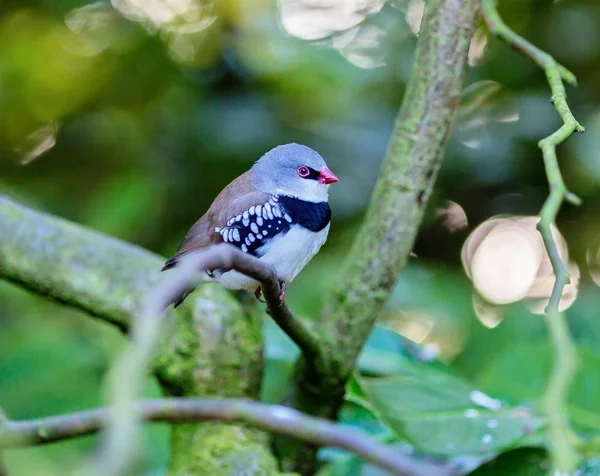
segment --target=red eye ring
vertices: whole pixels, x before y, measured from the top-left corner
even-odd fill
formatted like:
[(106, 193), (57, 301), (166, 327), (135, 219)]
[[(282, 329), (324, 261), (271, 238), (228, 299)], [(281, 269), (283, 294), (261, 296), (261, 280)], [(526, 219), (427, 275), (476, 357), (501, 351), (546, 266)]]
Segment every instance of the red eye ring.
[(304, 166), (300, 166), (297, 168), (297, 172), (299, 176), (304, 178), (309, 176), (310, 174), (310, 170), (308, 167)]

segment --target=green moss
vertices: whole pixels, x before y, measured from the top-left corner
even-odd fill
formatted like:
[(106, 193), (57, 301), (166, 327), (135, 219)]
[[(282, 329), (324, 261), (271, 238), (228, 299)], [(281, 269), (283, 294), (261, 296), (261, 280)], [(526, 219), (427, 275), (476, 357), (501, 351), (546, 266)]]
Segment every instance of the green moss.
[(172, 323), (161, 344), (159, 355), (156, 361), (155, 371), (164, 389), (171, 395), (202, 396), (258, 397), (262, 376), (263, 360), (263, 346), (260, 320), (248, 318), (243, 312), (241, 305), (221, 287), (216, 285), (204, 285), (192, 294), (187, 299), (172, 315)]
[[(172, 315), (171, 325), (162, 342), (154, 369), (165, 392), (171, 395), (241, 397), (258, 398), (262, 376), (263, 362), (263, 346), (260, 320), (246, 317), (239, 302), (218, 285), (205, 285), (189, 296), (186, 300)], [(267, 434), (241, 425), (234, 425), (210, 423), (178, 425), (172, 428), (169, 473), (175, 475), (199, 475), (210, 474), (215, 476), (254, 475), (278, 475), (276, 460), (270, 452)]]
[(83, 310), (90, 314), (101, 318), (125, 330), (139, 305), (139, 299), (158, 282), (163, 259), (155, 254), (136, 246), (101, 234), (80, 225), (27, 208), (0, 195), (0, 275), (37, 293)]
[[(412, 249), (443, 155), (451, 122), (462, 91), (467, 64), (467, 56), (477, 17), (476, 1), (428, 0), (422, 23), (412, 72), (385, 159), (363, 224), (347, 256), (339, 283), (329, 295), (321, 317), (314, 322), (316, 331), (328, 345), (328, 352), (315, 362), (300, 362), (288, 403), (295, 408), (320, 416), (335, 416), (341, 402), (346, 381), (354, 367), (360, 351), (376, 320), (387, 301)], [(302, 469), (303, 474), (314, 468), (315, 450), (306, 445), (280, 438), (278, 448), (286, 447), (281, 451), (283, 468)]]
[[(139, 306), (139, 301), (159, 280), (164, 259), (138, 247), (100, 234), (79, 225), (32, 210), (0, 196), (0, 276), (24, 286), (37, 293), (83, 310), (117, 326), (126, 331)], [(260, 320), (249, 318), (235, 299), (221, 287), (207, 285), (199, 288), (171, 316), (155, 362), (155, 372), (166, 394), (187, 396), (258, 397), (263, 368), (263, 347)], [(242, 425), (209, 424), (177, 426), (172, 433), (171, 467), (173, 474), (200, 475), (264, 475), (277, 474), (275, 461), (269, 450), (266, 434)]]
[(427, 2), (416, 52), (412, 74), (396, 121), (396, 125), (365, 220), (344, 264), (344, 272), (340, 273), (341, 279), (325, 306), (323, 317), (317, 321), (317, 329), (331, 344), (331, 351), (326, 362), (318, 362), (318, 367), (326, 377), (323, 386), (343, 385), (353, 367), (361, 348), (381, 310), (387, 301), (412, 249), (437, 172), (441, 164), (451, 122), (462, 91), (467, 65), (467, 55), (477, 16), (476, 1), (456, 2), (445, 0), (432, 0)]
[(171, 450), (172, 456), (169, 467), (168, 474), (174, 476), (187, 475), (259, 476), (269, 476), (280, 475), (275, 458), (269, 453), (267, 437), (264, 433), (241, 425), (209, 424), (193, 425), (185, 425), (174, 426), (171, 442)]

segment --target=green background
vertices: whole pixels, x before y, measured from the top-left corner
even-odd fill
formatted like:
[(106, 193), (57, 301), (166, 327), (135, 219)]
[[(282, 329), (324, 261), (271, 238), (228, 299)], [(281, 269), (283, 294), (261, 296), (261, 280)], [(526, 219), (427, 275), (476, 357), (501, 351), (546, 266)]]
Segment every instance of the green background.
[[(351, 28), (313, 41), (295, 37), (281, 27), (282, 6), (268, 1), (247, 2), (226, 0), (195, 18), (199, 0), (148, 2), (146, 11), (135, 9), (132, 1), (14, 0), (0, 5), (0, 193), (27, 205), (69, 219), (168, 256), (221, 188), (276, 144), (300, 142), (318, 150), (341, 181), (330, 188), (333, 219), (329, 242), (289, 288), (287, 301), (299, 317), (312, 319), (335, 280), (339, 265), (356, 232), (378, 173), (409, 74), (416, 38), (408, 23), (421, 2), (413, 0), (390, 1)], [(469, 392), (478, 389), (502, 401), (509, 409), (500, 415), (502, 430), (512, 424), (514, 407), (521, 404), (528, 419), (542, 393), (552, 360), (542, 316), (531, 315), (521, 303), (504, 307), (501, 325), (489, 330), (477, 318), (472, 305), (473, 288), (462, 268), (459, 251), (467, 235), (480, 223), (497, 214), (536, 215), (548, 189), (537, 141), (560, 126), (542, 70), (501, 42), (489, 37), (482, 52), (473, 51), (465, 93), (456, 117), (441, 173), (411, 262), (399, 281), (379, 328), (370, 341), (359, 363), (365, 374), (409, 379), (388, 392), (363, 380), (350, 392), (359, 403), (368, 396), (376, 414), (417, 450), (437, 455), (436, 468), (453, 473), (475, 468), (485, 453), (479, 441), (490, 416), (465, 417)], [(568, 88), (570, 106), (587, 131), (559, 148), (559, 158), (566, 184), (583, 199), (582, 207), (564, 206), (557, 223), (581, 272), (577, 299), (568, 312), (584, 365), (571, 393), (570, 416), (581, 431), (600, 431), (600, 319), (600, 294), (591, 276), (600, 265), (586, 258), (598, 252), (600, 213), (600, 5), (592, 0), (505, 0), (500, 11), (509, 25), (571, 69), (579, 79), (578, 89)], [(0, 406), (14, 419), (32, 418), (88, 408), (103, 403), (102, 383), (108, 367), (125, 342), (115, 329), (6, 283), (0, 283)], [(5, 452), (10, 475), (62, 474), (76, 467), (97, 443), (93, 437), (39, 448)], [(266, 320), (268, 364), (263, 392), (265, 401), (277, 402), (296, 353), (293, 345)], [(144, 431), (145, 443), (136, 468), (139, 474), (163, 474), (168, 454), (167, 427), (155, 426)], [(343, 419), (380, 435), (389, 431), (361, 405), (348, 404)], [(427, 331), (422, 350), (439, 349), (439, 362), (416, 362), (414, 348), (398, 335), (413, 338), (424, 325)], [(448, 199), (461, 206), (469, 225), (452, 231), (437, 211), (445, 207)], [(521, 445), (539, 446), (532, 418), (532, 435), (519, 443), (509, 429), (494, 435), (495, 451)], [(325, 450), (322, 458), (338, 461), (337, 474), (371, 474), (356, 460)], [(520, 449), (503, 457), (540, 466), (540, 450)], [(487, 32), (481, 23), (475, 37), (481, 47)], [(146, 395), (158, 395), (157, 385), (149, 380)], [(425, 395), (432, 397), (420, 409), (414, 405)], [(503, 461), (496, 461), (491, 470), (501, 474)], [(401, 402), (402, 411), (389, 407), (392, 401)]]

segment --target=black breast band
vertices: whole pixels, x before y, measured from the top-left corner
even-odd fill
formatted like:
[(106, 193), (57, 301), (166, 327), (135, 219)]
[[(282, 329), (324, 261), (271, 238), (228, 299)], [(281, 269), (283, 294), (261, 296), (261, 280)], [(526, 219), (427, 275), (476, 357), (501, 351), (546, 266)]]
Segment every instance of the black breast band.
[(316, 232), (323, 230), (329, 224), (331, 217), (331, 211), (327, 202), (316, 202), (305, 201), (294, 197), (284, 196), (279, 196), (278, 199), (280, 204), (284, 210), (291, 218), (293, 222), (311, 231)]

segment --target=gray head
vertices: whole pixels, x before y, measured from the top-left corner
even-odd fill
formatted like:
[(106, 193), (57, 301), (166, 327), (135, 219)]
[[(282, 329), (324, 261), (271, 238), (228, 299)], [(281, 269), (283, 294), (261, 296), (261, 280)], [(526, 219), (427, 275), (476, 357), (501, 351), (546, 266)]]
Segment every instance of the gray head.
[(337, 182), (337, 178), (326, 165), (325, 161), (317, 152), (310, 148), (299, 144), (292, 143), (276, 147), (265, 154), (255, 163), (250, 172), (255, 185), (258, 190), (268, 193), (293, 196), (305, 200), (314, 202), (327, 201), (329, 184)]

